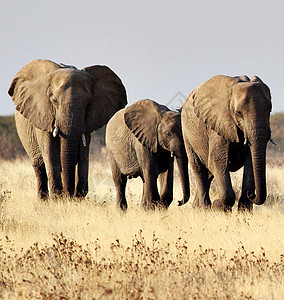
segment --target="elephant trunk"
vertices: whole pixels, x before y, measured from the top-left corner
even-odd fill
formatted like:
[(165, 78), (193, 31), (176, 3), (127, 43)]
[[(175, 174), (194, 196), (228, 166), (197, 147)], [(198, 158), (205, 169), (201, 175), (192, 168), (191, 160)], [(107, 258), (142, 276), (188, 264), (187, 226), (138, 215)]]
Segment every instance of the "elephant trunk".
[(62, 175), (63, 189), (66, 194), (66, 195), (71, 196), (70, 197), (74, 195), (75, 185), (75, 171), (77, 162), (79, 143), (79, 138), (75, 140), (75, 139), (72, 138), (72, 140), (68, 139), (61, 139), (61, 157)]
[(262, 134), (258, 133), (257, 138), (253, 139), (249, 139), (251, 145), (250, 145), (252, 160), (253, 172), (254, 176), (255, 188), (256, 193), (249, 191), (247, 196), (253, 203), (257, 205), (261, 205), (265, 202), (267, 194), (266, 185), (266, 158), (267, 134), (263, 130)]
[[(67, 105), (63, 107), (61, 112), (56, 120), (55, 127), (53, 134), (60, 134), (61, 141), (60, 152), (61, 160), (62, 174), (63, 191), (69, 196), (73, 196), (75, 189), (75, 174), (77, 162), (78, 162), (79, 148), (81, 141), (84, 146), (86, 145), (86, 139), (84, 134), (85, 130), (84, 120), (83, 116), (85, 115), (80, 105), (74, 105), (79, 101), (73, 101), (73, 105)], [(64, 115), (64, 118), (60, 117)]]
[(184, 204), (188, 202), (190, 195), (189, 175), (188, 172), (188, 160), (184, 145), (182, 145), (178, 152), (176, 154), (176, 158), (177, 164), (179, 171), (180, 177), (183, 193), (183, 199), (180, 201), (178, 203), (179, 206)]

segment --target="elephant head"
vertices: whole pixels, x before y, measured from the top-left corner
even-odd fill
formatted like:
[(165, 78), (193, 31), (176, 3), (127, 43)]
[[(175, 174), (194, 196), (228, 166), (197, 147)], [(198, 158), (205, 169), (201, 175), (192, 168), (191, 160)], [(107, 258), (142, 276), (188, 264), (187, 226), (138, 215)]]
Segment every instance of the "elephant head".
[(181, 116), (180, 112), (174, 112), (170, 110), (165, 106), (148, 99), (138, 101), (125, 109), (124, 119), (127, 126), (141, 143), (154, 154), (156, 154), (162, 149), (169, 151), (171, 155), (176, 157), (180, 175), (184, 197), (184, 200), (179, 203), (180, 205), (186, 203), (189, 198), (188, 162), (181, 130)]
[(196, 115), (212, 129), (229, 142), (248, 144), (251, 152), (256, 195), (253, 190), (248, 192), (248, 198), (255, 204), (261, 205), (266, 201), (266, 146), (271, 137), (269, 119), (272, 105), (271, 102), (270, 90), (259, 78), (255, 76), (250, 79), (246, 76), (235, 77), (221, 76), (222, 75), (213, 77), (193, 91), (190, 96), (193, 104)]
[(106, 124), (113, 114), (127, 104), (125, 89), (121, 81), (115, 73), (106, 66), (93, 66), (80, 70), (72, 66), (61, 65), (48, 60), (35, 60), (24, 67), (16, 74), (10, 86), (8, 93), (12, 98), (16, 105), (16, 109), (33, 125), (40, 130), (53, 134), (54, 138), (60, 138), (60, 151), (62, 170), (63, 184), (64, 188), (71, 196), (74, 192), (75, 168), (79, 153), (79, 147), (87, 145), (85, 134), (87, 135)]

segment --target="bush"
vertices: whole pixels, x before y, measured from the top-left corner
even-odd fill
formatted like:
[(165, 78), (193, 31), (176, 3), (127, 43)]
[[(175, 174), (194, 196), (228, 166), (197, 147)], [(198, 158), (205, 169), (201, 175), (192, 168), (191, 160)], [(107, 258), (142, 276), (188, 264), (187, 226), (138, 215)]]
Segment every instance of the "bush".
[(4, 116), (0, 117), (0, 159), (5, 160), (11, 160), (22, 157), (26, 155), (26, 153), (22, 145), (17, 133), (16, 129), (15, 120), (14, 116), (9, 116), (3, 117)]
[(272, 115), (270, 119), (270, 121), (272, 136), (273, 139), (277, 145), (278, 146), (272, 145), (270, 142), (268, 145), (268, 150), (271, 150), (275, 152), (284, 152), (284, 113), (277, 113), (273, 115)]
[[(13, 160), (18, 158), (27, 157), (27, 155), (18, 136), (16, 128), (14, 116), (2, 116), (0, 119), (0, 160)], [(105, 145), (105, 126), (92, 133), (92, 137), (90, 149), (91, 149), (90, 154), (90, 158), (94, 158), (98, 157)]]
[[(16, 129), (14, 116), (2, 116), (0, 119), (0, 159), (8, 160), (12, 160), (18, 158), (26, 156), (25, 151), (19, 139)], [(273, 140), (276, 142), (277, 146), (268, 143), (268, 152), (272, 155), (277, 154), (278, 156), (284, 153), (284, 113), (277, 113), (272, 115), (270, 120), (272, 135)], [(105, 126), (92, 133), (92, 137), (90, 151), (90, 157), (95, 159), (100, 156), (101, 152), (105, 150)]]

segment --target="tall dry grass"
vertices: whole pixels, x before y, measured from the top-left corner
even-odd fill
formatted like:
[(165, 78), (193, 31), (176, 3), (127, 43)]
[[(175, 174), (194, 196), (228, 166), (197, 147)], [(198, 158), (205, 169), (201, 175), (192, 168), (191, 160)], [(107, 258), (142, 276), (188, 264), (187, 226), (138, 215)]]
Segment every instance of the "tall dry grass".
[[(282, 299), (284, 294), (283, 276), (284, 266), (284, 228), (283, 224), (284, 204), (283, 200), (284, 168), (281, 164), (275, 164), (268, 167), (267, 174), (269, 198), (264, 206), (254, 208), (254, 214), (239, 214), (235, 209), (229, 214), (207, 211), (193, 210), (190, 203), (182, 207), (177, 207), (177, 200), (181, 200), (181, 191), (178, 181), (175, 185), (175, 198), (168, 211), (144, 212), (140, 207), (139, 201), (142, 185), (140, 179), (132, 179), (127, 186), (127, 196), (129, 208), (126, 214), (119, 213), (115, 205), (115, 193), (110, 170), (106, 162), (92, 162), (90, 168), (90, 190), (86, 199), (80, 202), (68, 200), (41, 202), (36, 198), (35, 179), (29, 160), (18, 160), (13, 162), (0, 162), (0, 190), (1, 194), (0, 225), (0, 297), (8, 299), (16, 298), (87, 299)], [(232, 175), (235, 191), (239, 193), (241, 182), (241, 172)], [(216, 196), (216, 187), (212, 187), (212, 198)], [(194, 182), (192, 182), (192, 193), (194, 193)]]

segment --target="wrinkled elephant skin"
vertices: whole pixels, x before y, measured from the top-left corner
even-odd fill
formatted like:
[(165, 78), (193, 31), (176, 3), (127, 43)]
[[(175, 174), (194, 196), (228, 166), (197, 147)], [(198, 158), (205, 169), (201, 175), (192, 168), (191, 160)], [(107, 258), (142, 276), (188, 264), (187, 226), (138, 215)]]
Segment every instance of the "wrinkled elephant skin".
[(37, 179), (37, 190), (40, 198), (47, 198), (50, 192), (51, 196), (65, 195), (83, 197), (88, 193), (89, 146), (91, 138), (91, 132), (105, 125), (115, 112), (124, 107), (127, 103), (125, 88), (116, 74), (106, 66), (92, 66), (79, 70), (74, 67), (55, 63), (48, 60), (35, 60), (22, 68), (13, 79), (8, 92), (16, 106), (15, 118), (18, 133), (22, 143), (32, 163)]
[[(127, 179), (140, 176), (143, 181), (142, 207), (145, 209), (153, 209), (157, 207), (166, 208), (170, 205), (173, 199), (173, 161), (175, 156), (178, 164), (183, 192), (183, 198), (179, 204), (183, 204), (187, 202), (189, 198), (188, 162), (182, 137), (180, 113), (171, 111), (166, 106), (160, 105), (151, 100), (145, 99), (136, 102), (128, 107), (117, 112), (111, 119), (107, 125), (106, 130), (106, 144), (114, 181), (117, 193), (117, 206), (124, 210), (128, 207), (125, 195), (125, 190)], [(158, 177), (160, 184), (160, 195), (157, 186), (157, 181)]]
[(208, 207), (212, 205), (209, 196), (209, 190), (212, 179), (215, 178), (220, 198), (213, 203), (214, 208), (227, 211), (231, 209), (235, 202), (235, 194), (232, 187), (229, 171), (235, 171), (244, 166), (242, 189), (238, 206), (239, 210), (251, 210), (254, 203), (260, 205), (264, 203), (266, 198), (266, 152), (267, 142), (271, 139), (271, 134), (269, 121), (271, 109), (271, 98), (269, 88), (256, 76), (250, 79), (246, 76), (235, 77), (221, 76), (213, 77), (198, 87), (190, 94), (182, 108), (182, 121), (183, 135), (190, 163), (196, 182), (196, 194), (192, 205), (199, 207)]

